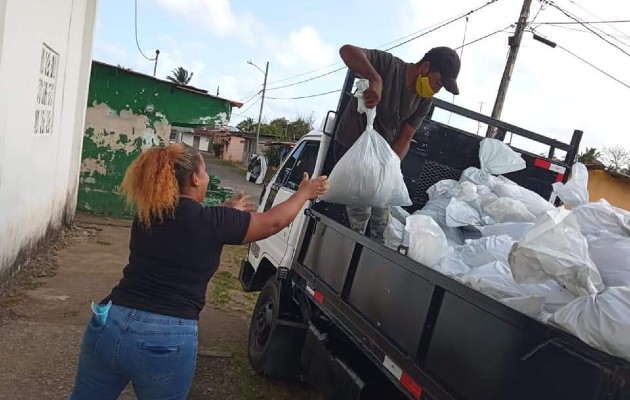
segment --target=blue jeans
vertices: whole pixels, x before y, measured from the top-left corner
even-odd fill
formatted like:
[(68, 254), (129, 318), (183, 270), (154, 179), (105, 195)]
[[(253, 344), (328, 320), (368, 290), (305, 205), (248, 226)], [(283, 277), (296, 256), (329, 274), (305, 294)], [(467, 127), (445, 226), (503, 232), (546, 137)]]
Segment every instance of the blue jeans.
[(195, 371), (197, 348), (197, 321), (161, 315), (119, 306), (112, 305), (104, 325), (100, 325), (93, 314), (90, 319), (84, 333), (74, 390), (70, 400), (103, 400), (116, 399), (130, 381), (139, 400), (178, 399), (186, 399)]

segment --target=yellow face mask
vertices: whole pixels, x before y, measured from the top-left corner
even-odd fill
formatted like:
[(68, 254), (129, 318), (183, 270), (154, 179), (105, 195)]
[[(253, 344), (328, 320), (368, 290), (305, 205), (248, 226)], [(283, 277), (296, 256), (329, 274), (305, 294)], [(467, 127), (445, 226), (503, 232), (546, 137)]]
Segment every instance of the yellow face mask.
[(431, 86), (429, 80), (428, 76), (420, 76), (416, 82), (415, 89), (418, 96), (425, 98), (430, 98), (434, 96), (435, 92)]

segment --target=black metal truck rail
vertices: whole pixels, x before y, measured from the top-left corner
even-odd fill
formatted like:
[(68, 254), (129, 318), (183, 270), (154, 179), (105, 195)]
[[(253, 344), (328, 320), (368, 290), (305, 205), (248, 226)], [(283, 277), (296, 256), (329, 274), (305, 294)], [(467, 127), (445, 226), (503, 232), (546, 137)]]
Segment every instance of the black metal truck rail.
[[(595, 350), (572, 336), (524, 315), (468, 287), (350, 230), (344, 223), (344, 207), (322, 202), (308, 211), (309, 219), (292, 265), (292, 280), (396, 385), (411, 398), (419, 398), (422, 391), (433, 399), (454, 399), (477, 400), (508, 399), (577, 400), (630, 399), (628, 388), (630, 363)], [(402, 163), (403, 176), (413, 202), (409, 212), (422, 208), (427, 200), (426, 189), (443, 179), (458, 179), (464, 169), (472, 166), (479, 167), (479, 145), (483, 138), (429, 119), (423, 123), (415, 136), (407, 156)], [(564, 143), (454, 105), (435, 99), (435, 106), (495, 127), (499, 130), (496, 138), (503, 139), (508, 132), (548, 146), (547, 158), (520, 150), (527, 165), (527, 169), (505, 176), (548, 199), (552, 197), (551, 183), (565, 181), (578, 153), (582, 132), (575, 130), (570, 144)], [(336, 112), (339, 116), (350, 98), (354, 76), (349, 72)], [(329, 149), (322, 174), (329, 174), (337, 160)], [(567, 153), (563, 160), (554, 159), (557, 149)], [(338, 117), (332, 134), (333, 140), (338, 124)]]
[[(462, 399), (471, 400), (514, 399), (566, 400), (630, 399), (627, 383), (630, 378), (630, 364), (594, 349), (568, 334), (535, 320), (369, 239), (316, 211), (309, 211), (309, 221), (302, 238), (299, 252), (292, 265), (293, 280), (321, 309), (394, 382), (411, 398), (417, 398), (418, 387), (433, 399)], [(387, 366), (393, 363), (410, 379), (403, 383)]]

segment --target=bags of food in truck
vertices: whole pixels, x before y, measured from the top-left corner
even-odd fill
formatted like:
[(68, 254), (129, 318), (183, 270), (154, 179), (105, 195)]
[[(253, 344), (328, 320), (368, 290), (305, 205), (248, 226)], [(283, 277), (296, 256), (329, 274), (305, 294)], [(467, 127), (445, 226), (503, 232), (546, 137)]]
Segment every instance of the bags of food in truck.
[(599, 234), (599, 232), (604, 231), (614, 234), (625, 236), (630, 236), (630, 212), (614, 207), (604, 200), (599, 200), (601, 201), (588, 203), (573, 208), (572, 213), (577, 218), (581, 233), (586, 236)]
[(630, 361), (630, 342), (629, 338), (630, 326), (630, 287), (615, 287), (607, 289), (601, 293), (578, 298), (555, 312), (549, 320), (550, 324), (557, 326), (576, 336), (586, 343), (612, 355), (622, 357)]
[(362, 80), (357, 85), (358, 89), (357, 94), (359, 106), (359, 112), (365, 112), (367, 116), (367, 126), (365, 131), (336, 164), (329, 177), (329, 190), (320, 198), (325, 201), (352, 206), (374, 206), (378, 207), (395, 206), (407, 206), (412, 204), (402, 175), (400, 159), (387, 142), (373, 127), (376, 112), (375, 108), (369, 109), (365, 107), (362, 95), (368, 84), (367, 80)]
[(481, 141), (479, 155), (481, 167), (482, 171), (495, 175), (499, 175), (518, 171), (526, 168), (526, 163), (522, 156), (514, 151), (506, 144), (499, 140), (488, 138)]
[(537, 222), (533, 229), (526, 233), (524, 237), (513, 245), (509, 257), (509, 263), (516, 283), (541, 282), (551, 279), (555, 280), (577, 296), (582, 296), (598, 293), (604, 289), (601, 276), (595, 265), (589, 256), (587, 239), (580, 233), (578, 221), (572, 213), (564, 209), (559, 208), (545, 213)]
[(528, 232), (534, 227), (535, 223), (525, 222), (509, 222), (507, 223), (498, 223), (496, 224), (483, 226), (478, 228), (481, 233), (484, 237), (491, 236), (504, 235), (508, 235), (512, 240), (517, 241), (519, 240)]
[(437, 223), (430, 217), (418, 214), (415, 214), (407, 218), (403, 243), (408, 249), (408, 257), (425, 266), (432, 267), (436, 265), (445, 256), (452, 252), (452, 248), (449, 247), (444, 233)]
[(600, 273), (605, 286), (610, 287), (626, 286), (630, 287), (630, 237), (618, 235), (610, 232), (603, 231), (598, 234), (587, 237), (589, 249), (589, 255), (597, 267)]
[(501, 183), (501, 180), (487, 172), (486, 172), (474, 167), (470, 167), (463, 171), (460, 177), (460, 183), (467, 182), (472, 183), (476, 185), (482, 185), (487, 187), (492, 190), (494, 186)]
[(496, 223), (519, 222), (534, 222), (536, 218), (527, 208), (522, 202), (508, 197), (500, 197), (483, 207), (484, 214), (491, 219), (485, 221), (489, 224)]
[(383, 234), (384, 242), (385, 246), (393, 250), (397, 250), (402, 243), (403, 236), (404, 234), (405, 224), (396, 218), (390, 210), (390, 217), (386, 228)]
[(541, 216), (544, 212), (555, 209), (553, 204), (543, 198), (535, 192), (518, 185), (512, 181), (502, 176), (498, 178), (500, 183), (494, 185), (492, 189), (495, 194), (500, 197), (505, 197), (522, 202), (527, 207), (528, 211), (536, 217)]
[(577, 163), (573, 165), (571, 177), (567, 183), (557, 182), (552, 185), (553, 190), (560, 199), (566, 204), (572, 207), (575, 207), (589, 202), (589, 195), (587, 187), (588, 183), (588, 171), (585, 165), (581, 163)]
[(414, 215), (423, 215), (431, 217), (443, 231), (450, 246), (451, 245), (462, 245), (464, 242), (464, 234), (460, 228), (451, 228), (447, 226), (446, 219), (446, 209), (450, 202), (450, 198), (437, 198), (439, 199), (429, 200), (421, 210), (415, 212)]
[(445, 219), (446, 221), (446, 225), (450, 228), (469, 226), (476, 226), (481, 225), (481, 217), (478, 211), (466, 202), (457, 199), (452, 197), (446, 209)]

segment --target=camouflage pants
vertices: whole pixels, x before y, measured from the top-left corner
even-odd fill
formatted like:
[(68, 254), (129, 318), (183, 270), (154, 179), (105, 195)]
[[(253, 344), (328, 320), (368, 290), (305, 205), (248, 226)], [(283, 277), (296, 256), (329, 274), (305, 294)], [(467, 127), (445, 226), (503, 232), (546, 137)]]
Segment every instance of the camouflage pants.
[(389, 221), (390, 211), (389, 207), (384, 208), (374, 207), (355, 207), (347, 206), (346, 208), (347, 214), (351, 229), (364, 235), (369, 222), (370, 230), (370, 237), (384, 244), (384, 233), (387, 227)]

